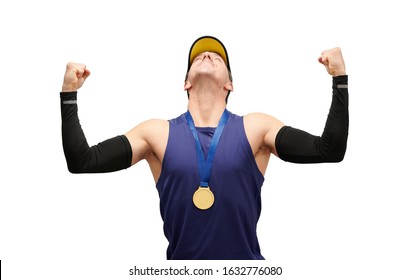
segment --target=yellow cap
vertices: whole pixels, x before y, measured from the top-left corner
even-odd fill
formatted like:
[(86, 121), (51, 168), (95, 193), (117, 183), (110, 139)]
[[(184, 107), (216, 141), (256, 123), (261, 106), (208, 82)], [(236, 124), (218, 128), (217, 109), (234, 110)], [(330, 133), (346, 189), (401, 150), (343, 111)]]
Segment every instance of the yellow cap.
[(211, 36), (205, 36), (198, 38), (192, 45), (189, 53), (188, 68), (189, 71), (191, 64), (196, 56), (202, 53), (207, 51), (209, 52), (213, 52), (219, 54), (223, 59), (230, 72), (230, 66), (227, 51), (222, 42), (216, 38)]

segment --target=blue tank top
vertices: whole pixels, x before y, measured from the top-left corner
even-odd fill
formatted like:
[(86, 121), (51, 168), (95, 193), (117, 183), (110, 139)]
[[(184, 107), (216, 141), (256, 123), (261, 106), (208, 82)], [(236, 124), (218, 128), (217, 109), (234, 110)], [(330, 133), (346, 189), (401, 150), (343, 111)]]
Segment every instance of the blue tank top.
[[(260, 193), (264, 178), (258, 168), (244, 129), (243, 117), (231, 114), (219, 141), (215, 155), (209, 183), (210, 188), (216, 198), (212, 207), (207, 210), (201, 210), (195, 207), (192, 198), (200, 183), (195, 143), (194, 138), (185, 118), (186, 113), (169, 121), (170, 128), (168, 141), (157, 186), (160, 199), (160, 211), (164, 224), (164, 233), (169, 242), (166, 259), (217, 260), (226, 259), (230, 260), (239, 259), (264, 259), (260, 252), (256, 229), (261, 209), (261, 200)], [(202, 147), (206, 156), (209, 143), (214, 132), (214, 128), (197, 128)]]

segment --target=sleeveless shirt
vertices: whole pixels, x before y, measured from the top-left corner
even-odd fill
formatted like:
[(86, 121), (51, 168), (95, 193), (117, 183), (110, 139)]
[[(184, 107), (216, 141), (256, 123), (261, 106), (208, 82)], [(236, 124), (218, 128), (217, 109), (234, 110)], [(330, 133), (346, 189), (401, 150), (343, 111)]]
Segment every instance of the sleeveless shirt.
[[(256, 229), (261, 210), (261, 187), (264, 181), (264, 177), (258, 168), (244, 129), (243, 117), (231, 114), (220, 138), (215, 155), (210, 177), (209, 186), (215, 197), (215, 202), (209, 210), (201, 210), (195, 207), (192, 198), (200, 183), (195, 141), (192, 133), (187, 123), (185, 113), (169, 121), (169, 137), (162, 165), (161, 174), (156, 185), (160, 199), (160, 211), (164, 224), (164, 233), (169, 242), (167, 253), (167, 259), (204, 260), (264, 259), (260, 251)], [(214, 128), (197, 128), (198, 133), (202, 148), (206, 156)]]

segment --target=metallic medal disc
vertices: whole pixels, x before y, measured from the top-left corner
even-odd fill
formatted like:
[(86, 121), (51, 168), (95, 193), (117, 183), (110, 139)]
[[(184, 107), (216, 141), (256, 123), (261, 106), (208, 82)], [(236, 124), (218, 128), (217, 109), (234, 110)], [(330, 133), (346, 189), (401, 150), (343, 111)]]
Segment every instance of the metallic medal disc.
[(193, 202), (196, 207), (202, 210), (206, 210), (210, 208), (213, 204), (215, 199), (214, 200), (214, 196), (209, 187), (199, 187), (197, 191), (194, 193), (193, 198)]

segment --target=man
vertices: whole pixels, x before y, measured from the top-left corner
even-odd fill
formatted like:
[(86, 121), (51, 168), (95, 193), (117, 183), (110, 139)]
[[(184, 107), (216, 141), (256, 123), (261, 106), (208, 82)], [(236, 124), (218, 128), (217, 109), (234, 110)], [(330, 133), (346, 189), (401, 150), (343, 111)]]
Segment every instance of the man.
[(259, 113), (253, 113), (240, 117), (226, 110), (227, 99), (233, 87), (228, 54), (223, 44), (215, 37), (205, 36), (194, 41), (189, 53), (188, 68), (184, 88), (188, 94), (188, 111), (173, 120), (149, 120), (140, 124), (125, 134), (109, 139), (90, 148), (80, 125), (77, 113), (77, 91), (91, 74), (84, 64), (68, 63), (61, 92), (62, 130), (63, 145), (68, 167), (71, 173), (87, 173), (110, 172), (124, 169), (144, 159), (149, 163), (160, 197), (160, 209), (164, 224), (164, 232), (169, 242), (167, 259), (263, 259), (256, 234), (256, 228), (261, 209), (260, 191), (271, 153), (288, 162), (303, 163), (338, 162), (343, 159), (346, 149), (349, 122), (347, 77), (341, 50), (337, 48), (323, 51), (319, 59), (333, 78), (333, 99), (323, 134), (319, 137), (285, 125), (274, 117)]

